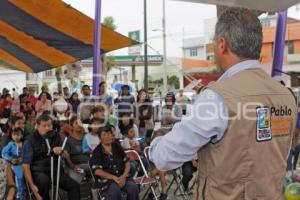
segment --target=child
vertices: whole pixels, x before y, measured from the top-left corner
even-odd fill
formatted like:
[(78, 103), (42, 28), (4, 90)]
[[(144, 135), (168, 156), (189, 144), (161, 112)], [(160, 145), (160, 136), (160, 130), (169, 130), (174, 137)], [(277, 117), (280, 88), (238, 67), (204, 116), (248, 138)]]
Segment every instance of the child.
[(12, 164), (11, 166), (16, 178), (17, 196), (15, 196), (19, 199), (23, 199), (25, 195), (25, 187), (24, 183), (23, 172), (21, 162), (22, 164), (21, 156), (23, 144), (22, 140), (23, 138), (23, 131), (21, 128), (17, 128), (12, 130), (12, 141), (11, 141), (3, 148), (2, 153), (2, 157), (6, 160)]
[[(143, 154), (140, 144), (136, 136), (133, 126), (129, 126), (125, 131), (125, 137), (123, 141), (121, 142), (121, 146), (122, 146), (124, 150), (134, 150), (138, 153), (139, 153), (143, 164), (146, 170), (148, 170), (149, 166), (147, 161)], [(139, 167), (139, 162), (133, 161), (131, 161), (131, 168), (130, 173), (131, 177), (133, 177), (137, 171), (138, 165)], [(140, 169), (138, 172), (137, 176), (143, 176), (144, 174), (144, 173), (141, 168)]]
[(121, 144), (124, 149), (127, 150), (131, 149), (137, 151), (139, 154), (141, 151), (140, 145), (139, 143), (136, 137), (136, 136), (133, 126), (128, 126), (124, 131), (124, 135), (125, 137)]
[(100, 141), (99, 136), (98, 138), (97, 129), (102, 126), (103, 126), (103, 120), (102, 120), (98, 118), (93, 118), (91, 121), (91, 122), (88, 129), (89, 129), (89, 132), (86, 134), (85, 135), (82, 142), (82, 149), (83, 153), (92, 153), (93, 150), (99, 145)]

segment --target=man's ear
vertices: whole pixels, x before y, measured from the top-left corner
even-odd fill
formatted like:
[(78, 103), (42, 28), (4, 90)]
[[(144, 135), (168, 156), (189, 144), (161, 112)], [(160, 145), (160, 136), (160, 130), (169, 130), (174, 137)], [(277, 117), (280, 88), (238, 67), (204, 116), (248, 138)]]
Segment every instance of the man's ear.
[(218, 40), (218, 44), (219, 52), (223, 54), (227, 52), (228, 50), (228, 45), (227, 41), (224, 37), (220, 37)]

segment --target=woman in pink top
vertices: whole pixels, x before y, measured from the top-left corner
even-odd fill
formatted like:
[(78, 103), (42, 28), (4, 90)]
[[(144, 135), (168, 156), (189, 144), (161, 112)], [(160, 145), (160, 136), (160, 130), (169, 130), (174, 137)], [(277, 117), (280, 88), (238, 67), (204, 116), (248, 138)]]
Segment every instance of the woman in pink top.
[(47, 98), (47, 94), (43, 92), (40, 96), (40, 97), (35, 106), (35, 109), (37, 113), (37, 117), (44, 113), (45, 111), (49, 111), (49, 115), (51, 113), (52, 109), (51, 100), (48, 100)]

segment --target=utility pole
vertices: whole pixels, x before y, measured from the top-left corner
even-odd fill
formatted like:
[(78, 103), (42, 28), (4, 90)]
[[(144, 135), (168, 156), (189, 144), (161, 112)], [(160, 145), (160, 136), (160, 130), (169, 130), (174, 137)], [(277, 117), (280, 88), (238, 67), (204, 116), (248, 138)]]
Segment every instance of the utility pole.
[(167, 59), (166, 61), (167, 56), (166, 47), (167, 49), (166, 44), (166, 21), (165, 4), (165, 0), (163, 0), (163, 11), (162, 24), (163, 40), (163, 92), (166, 93), (167, 93)]
[(148, 90), (148, 52), (147, 45), (148, 47), (147, 42), (147, 0), (144, 0), (144, 89), (147, 90)]

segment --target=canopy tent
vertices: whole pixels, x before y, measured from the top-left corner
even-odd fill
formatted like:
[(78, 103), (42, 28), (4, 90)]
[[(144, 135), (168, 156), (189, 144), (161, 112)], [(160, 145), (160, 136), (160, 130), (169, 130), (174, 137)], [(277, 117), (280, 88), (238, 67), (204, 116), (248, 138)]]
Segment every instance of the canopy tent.
[[(93, 56), (93, 43), (94, 21), (80, 12), (59, 0), (0, 0), (0, 63), (10, 68), (27, 72), (38, 72), (50, 69), (64, 65), (64, 64), (91, 57)], [(101, 44), (101, 53), (107, 52), (136, 44), (137, 42), (130, 39), (102, 25), (101, 30), (102, 39)]]
[(300, 0), (264, 0), (260, 1), (250, 0), (177, 0), (180, 1), (190, 2), (199, 3), (203, 3), (219, 5), (225, 6), (236, 7), (245, 7), (250, 9), (263, 11), (274, 12), (286, 10), (288, 8), (298, 3), (300, 3)]

